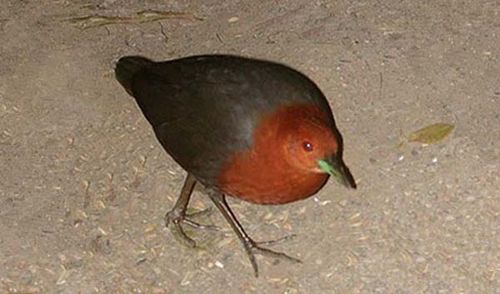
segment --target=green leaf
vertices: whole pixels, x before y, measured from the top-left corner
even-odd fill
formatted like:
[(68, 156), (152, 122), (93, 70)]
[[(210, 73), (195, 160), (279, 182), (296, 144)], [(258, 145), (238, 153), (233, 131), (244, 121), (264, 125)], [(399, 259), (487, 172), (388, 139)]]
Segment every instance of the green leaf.
[(442, 140), (448, 136), (454, 128), (454, 125), (443, 123), (436, 123), (423, 128), (413, 132), (409, 136), (409, 142), (418, 142), (426, 144), (433, 144), (438, 142)]

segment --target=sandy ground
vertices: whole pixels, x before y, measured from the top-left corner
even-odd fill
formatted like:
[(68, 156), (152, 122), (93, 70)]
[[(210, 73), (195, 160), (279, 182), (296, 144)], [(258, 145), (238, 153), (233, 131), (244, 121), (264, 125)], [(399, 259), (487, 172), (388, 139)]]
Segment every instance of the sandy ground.
[[(1, 0), (0, 9), (0, 293), (412, 293), (500, 293), (499, 173), (500, 107), (500, 5), (498, 1), (224, 1), (207, 0), (185, 1), (80, 0), (38, 1)], [(303, 264), (295, 265), (259, 257), (261, 276), (257, 280), (241, 247), (220, 215), (215, 212), (201, 220), (224, 228), (218, 234), (189, 230), (200, 246), (196, 250), (183, 247), (163, 225), (163, 217), (179, 193), (185, 173), (164, 153), (134, 102), (113, 79), (114, 62), (125, 54), (140, 54), (160, 60), (202, 53), (230, 53), (282, 61), (304, 72), (317, 82), (329, 99), (346, 144), (345, 158), (358, 182), (359, 190), (349, 192), (332, 181), (316, 196), (294, 204), (282, 206), (260, 206), (230, 201), (249, 233), (259, 241), (297, 233), (296, 239), (273, 247), (303, 260)], [(123, 23), (82, 29), (68, 19), (93, 15), (132, 16), (143, 10), (172, 11), (186, 13), (172, 18), (143, 23)], [(442, 142), (427, 146), (405, 140), (410, 132), (438, 121), (456, 125), (454, 132)], [(191, 207), (199, 209), (212, 206), (201, 190), (197, 190)]]

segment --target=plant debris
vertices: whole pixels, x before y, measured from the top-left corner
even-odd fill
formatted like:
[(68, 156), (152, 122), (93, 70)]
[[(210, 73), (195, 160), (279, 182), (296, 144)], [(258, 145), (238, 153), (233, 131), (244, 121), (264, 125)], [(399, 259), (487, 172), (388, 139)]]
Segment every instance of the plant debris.
[(161, 11), (149, 10), (144, 10), (130, 16), (115, 16), (93, 15), (66, 19), (72, 24), (81, 29), (85, 29), (99, 27), (111, 24), (137, 24), (157, 21), (160, 20), (173, 18), (178, 19), (201, 20), (203, 19), (191, 13), (187, 12)]

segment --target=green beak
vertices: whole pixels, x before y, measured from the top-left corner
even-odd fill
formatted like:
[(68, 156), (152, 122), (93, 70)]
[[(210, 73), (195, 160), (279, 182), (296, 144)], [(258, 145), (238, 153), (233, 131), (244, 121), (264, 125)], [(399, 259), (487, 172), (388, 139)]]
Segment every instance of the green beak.
[(349, 188), (356, 188), (356, 184), (352, 176), (343, 162), (333, 155), (329, 157), (318, 161), (318, 165), (321, 170), (326, 173), (333, 177), (341, 184)]

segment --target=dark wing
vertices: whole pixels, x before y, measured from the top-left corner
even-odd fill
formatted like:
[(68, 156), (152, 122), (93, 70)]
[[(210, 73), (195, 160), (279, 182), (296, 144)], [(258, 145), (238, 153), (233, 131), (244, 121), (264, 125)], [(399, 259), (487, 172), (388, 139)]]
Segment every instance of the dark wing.
[(234, 152), (248, 148), (251, 144), (255, 117), (242, 106), (241, 100), (246, 98), (247, 94), (241, 81), (221, 68), (210, 63), (205, 63), (192, 59), (186, 59), (167, 62), (157, 63), (138, 73), (134, 77), (132, 85), (132, 93), (147, 119), (151, 124), (159, 141), (170, 155), (184, 168), (204, 183), (210, 185), (216, 178), (221, 165)]

